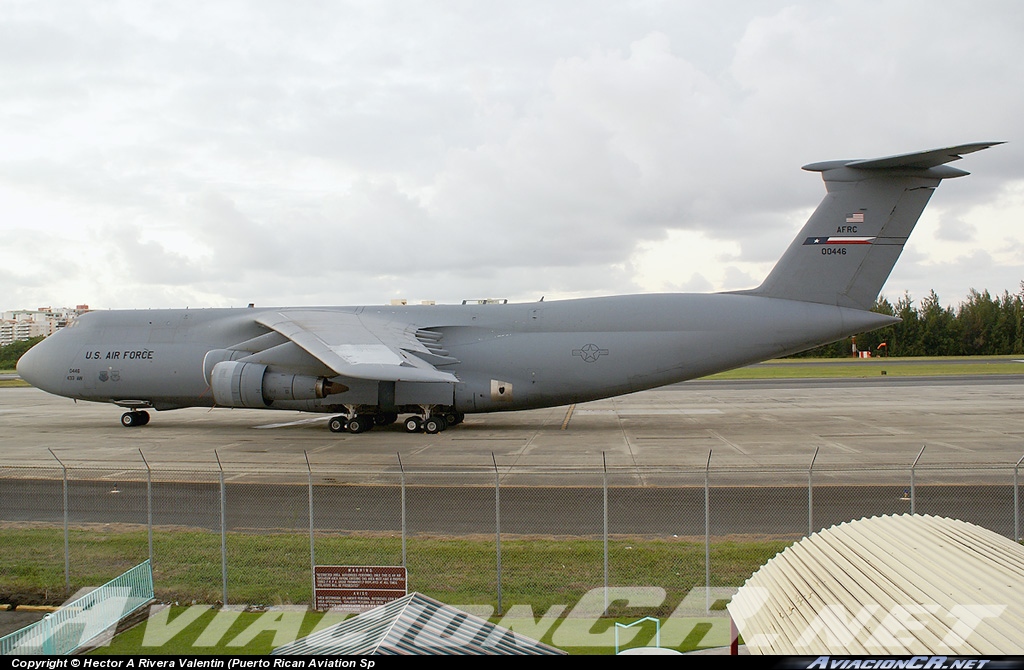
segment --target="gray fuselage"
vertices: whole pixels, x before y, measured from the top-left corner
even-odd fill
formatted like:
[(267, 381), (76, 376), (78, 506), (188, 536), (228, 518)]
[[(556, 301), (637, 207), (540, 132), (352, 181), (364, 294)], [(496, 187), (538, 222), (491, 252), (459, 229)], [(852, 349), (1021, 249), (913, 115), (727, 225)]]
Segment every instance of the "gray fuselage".
[[(894, 318), (870, 312), (811, 303), (739, 294), (652, 294), (515, 304), (305, 308), (310, 310), (356, 313), (433, 333), (448, 355), (436, 369), (455, 374), (458, 383), (398, 382), (389, 399), (394, 406), (432, 405), (453, 407), (462, 414), (556, 406), (620, 395), (698, 377), (795, 352), (894, 322)], [(254, 319), (274, 309), (242, 309), (152, 310), (91, 312), (32, 349), (19, 364), (19, 373), (34, 386), (70, 398), (165, 409), (217, 405), (203, 368), (207, 353), (273, 334)], [(344, 392), (314, 399), (271, 401), (267, 408), (336, 412), (352, 407), (380, 405), (380, 381), (342, 377), (282, 337), (280, 345), (252, 355), (273, 370), (323, 377), (343, 385)]]

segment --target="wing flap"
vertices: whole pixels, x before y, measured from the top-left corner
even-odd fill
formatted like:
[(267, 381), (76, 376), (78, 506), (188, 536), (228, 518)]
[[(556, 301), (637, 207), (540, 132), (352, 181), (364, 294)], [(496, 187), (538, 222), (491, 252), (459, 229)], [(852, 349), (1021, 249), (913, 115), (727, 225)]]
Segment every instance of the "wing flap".
[(257, 322), (281, 334), (326, 365), (337, 374), (348, 377), (386, 381), (433, 382), (459, 382), (453, 374), (439, 370), (414, 354), (419, 353), (430, 355), (430, 351), (415, 337), (416, 325), (404, 324), (357, 313), (327, 310), (280, 310), (259, 315)]

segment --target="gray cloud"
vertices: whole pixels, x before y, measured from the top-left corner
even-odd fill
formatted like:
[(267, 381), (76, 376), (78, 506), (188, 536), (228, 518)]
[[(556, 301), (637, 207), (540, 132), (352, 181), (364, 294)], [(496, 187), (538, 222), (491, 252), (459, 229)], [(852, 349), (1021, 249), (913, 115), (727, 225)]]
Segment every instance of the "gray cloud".
[[(151, 3), (12, 6), (0, 22), (0, 194), (0, 230), (18, 254), (45, 246), (61, 263), (59, 278), (36, 256), (0, 273), (0, 293), (17, 305), (88, 302), (113, 307), (192, 305), (383, 302), (392, 297), (429, 298), (570, 296), (638, 290), (637, 248), (665, 240), (667, 231), (699, 231), (709, 241), (738, 243), (738, 258), (708, 255), (706, 267), (680, 267), (661, 283), (677, 291), (746, 288), (761, 280), (754, 269), (777, 258), (824, 192), (818, 175), (798, 172), (804, 162), (891, 154), (978, 140), (1017, 140), (1023, 94), (1005, 83), (1024, 80), (1023, 19), (1010, 2), (936, 6), (919, 0), (905, 3), (612, 3), (602, 6), (544, 2), (499, 6), (472, 4), (453, 11), (432, 3)], [(927, 235), (914, 237), (885, 290), (965, 294), (968, 287), (1016, 290), (1024, 257), (1016, 228), (1004, 232), (1003, 250), (983, 261), (987, 226), (1005, 226), (1017, 209), (1024, 165), (1015, 142), (963, 162), (976, 175), (942, 185), (933, 205), (943, 208), (934, 239), (960, 242), (962, 260), (935, 256)], [(973, 209), (993, 206), (1000, 216), (985, 222)]]

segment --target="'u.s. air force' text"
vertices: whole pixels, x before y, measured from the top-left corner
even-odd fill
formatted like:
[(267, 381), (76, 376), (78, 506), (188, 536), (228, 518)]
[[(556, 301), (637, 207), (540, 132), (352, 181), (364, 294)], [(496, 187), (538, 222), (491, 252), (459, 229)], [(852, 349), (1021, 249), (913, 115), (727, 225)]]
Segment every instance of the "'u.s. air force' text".
[(89, 351), (85, 352), (85, 359), (106, 360), (153, 360), (154, 350), (143, 349), (141, 350), (111, 350), (104, 353), (100, 351)]

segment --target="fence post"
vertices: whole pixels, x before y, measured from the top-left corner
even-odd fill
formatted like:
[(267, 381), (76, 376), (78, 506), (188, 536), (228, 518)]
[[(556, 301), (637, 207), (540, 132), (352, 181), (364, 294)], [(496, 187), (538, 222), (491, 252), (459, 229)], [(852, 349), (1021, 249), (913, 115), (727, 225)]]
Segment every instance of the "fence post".
[(1013, 478), (1014, 498), (1014, 542), (1021, 542), (1020, 527), (1020, 514), (1019, 495), (1018, 474), (1021, 463), (1024, 462), (1024, 456), (1022, 456), (1015, 465)]
[(816, 446), (815, 450), (810, 463), (808, 471), (808, 531), (807, 535), (810, 536), (813, 532), (813, 466), (820, 447)]
[(913, 463), (911, 467), (911, 514), (916, 515), (916, 496), (915, 473), (916, 467), (927, 445), (924, 445)]
[(400, 481), (401, 485), (401, 508), (400, 512), (401, 516), (401, 536), (402, 566), (407, 568), (407, 531), (406, 508), (406, 482), (404, 466), (401, 460), (400, 454), (397, 454), (401, 477)]
[(48, 450), (61, 466), (63, 473), (63, 523), (64, 545), (64, 564), (65, 582), (66, 590), (70, 592), (70, 570), (69, 547), (69, 511), (68, 488), (68, 475), (67, 468), (59, 458), (55, 454), (52, 449), (48, 448)]
[(606, 460), (606, 453), (602, 451), (603, 477), (603, 565), (604, 587), (604, 611), (607, 612), (609, 605), (609, 562), (608, 517), (608, 474)]
[[(304, 455), (307, 467), (308, 479), (308, 499), (309, 541), (311, 576), (311, 599), (315, 599), (316, 587), (316, 577), (315, 568), (316, 564), (315, 555), (314, 526), (313, 481), (311, 467), (308, 457), (308, 452), (304, 450)], [(311, 603), (315, 607), (315, 600)]]
[(497, 613), (500, 615), (504, 614), (502, 604), (502, 573), (501, 550), (500, 498), (500, 475), (494, 454), (492, 451), (492, 461), (495, 472), (495, 521), (496, 543), (496, 575), (497, 597)]
[(152, 501), (152, 488), (151, 469), (140, 447), (139, 452), (147, 470), (147, 516), (148, 544), (149, 560), (151, 567), (154, 563), (153, 536)]
[(709, 614), (711, 605), (710, 572), (710, 509), (709, 476), (710, 466), (713, 450), (709, 450), (705, 473), (704, 491), (705, 537), (705, 612)]
[(216, 449), (215, 454), (219, 470), (220, 505), (221, 527), (221, 557), (222, 579), (222, 592), (223, 590), (222, 602), (225, 608), (228, 604), (227, 558), (226, 547), (226, 492), (224, 471)]

